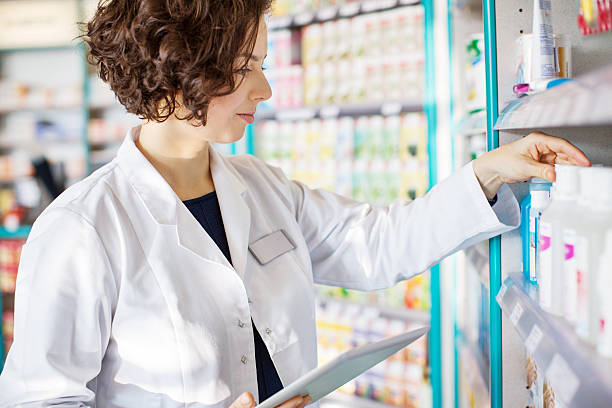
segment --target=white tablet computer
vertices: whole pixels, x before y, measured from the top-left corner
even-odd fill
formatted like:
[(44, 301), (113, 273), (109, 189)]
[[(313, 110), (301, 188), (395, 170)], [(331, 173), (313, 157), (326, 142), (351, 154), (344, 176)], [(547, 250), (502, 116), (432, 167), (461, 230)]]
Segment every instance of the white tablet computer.
[(309, 395), (313, 402), (317, 401), (390, 356), (413, 342), (422, 336), (428, 331), (430, 327), (425, 327), (375, 342), (366, 344), (343, 353), (333, 360), (322, 366), (315, 368), (260, 404), (255, 408), (273, 408), (297, 395), (305, 396)]

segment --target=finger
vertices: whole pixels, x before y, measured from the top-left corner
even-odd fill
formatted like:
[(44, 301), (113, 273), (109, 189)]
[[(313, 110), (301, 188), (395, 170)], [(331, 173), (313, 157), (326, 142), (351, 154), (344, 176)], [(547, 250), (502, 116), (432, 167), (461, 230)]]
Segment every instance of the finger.
[(540, 162), (536, 161), (531, 161), (528, 166), (527, 165), (530, 178), (533, 177), (540, 177), (550, 182), (555, 182), (556, 178), (556, 173), (554, 167), (554, 165)]
[(297, 395), (277, 406), (276, 408), (299, 408), (303, 407), (304, 399), (301, 395)]
[(251, 408), (255, 406), (256, 406), (256, 404), (253, 397), (251, 393), (247, 392), (241, 394), (238, 399), (231, 404), (230, 408)]
[(530, 135), (535, 143), (539, 145), (538, 150), (543, 151), (550, 150), (556, 154), (558, 159), (562, 159), (557, 163), (571, 164), (585, 166), (590, 166), (591, 163), (584, 153), (570, 142), (564, 139), (552, 136), (539, 132), (535, 132)]

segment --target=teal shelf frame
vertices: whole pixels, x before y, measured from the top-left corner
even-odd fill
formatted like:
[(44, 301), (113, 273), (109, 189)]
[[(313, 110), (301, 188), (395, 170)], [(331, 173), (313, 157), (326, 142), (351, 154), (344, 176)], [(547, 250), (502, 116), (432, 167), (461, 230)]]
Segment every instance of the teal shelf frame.
[[(502, 382), (502, 329), (501, 324), (502, 312), (496, 300), (496, 296), (501, 286), (501, 237), (497, 236), (491, 239), (489, 243), (490, 305), (490, 325), (489, 329), (490, 343), (490, 384), (491, 408), (502, 408), (503, 403)], [(483, 0), (483, 10), (485, 43), (487, 122), (487, 147), (489, 151), (499, 147), (499, 133), (494, 128), (499, 113), (498, 104), (497, 48), (495, 0)]]
[[(428, 152), (429, 160), (429, 185), (431, 189), (438, 181), (437, 150), (437, 112), (435, 78), (434, 29), (434, 0), (423, 0), (421, 3), (424, 8), (424, 31), (426, 92), (424, 109), (427, 119)], [(430, 290), (431, 302), (429, 339), (430, 373), (432, 392), (432, 408), (441, 408), (443, 403), (442, 368), (441, 303), (440, 270), (439, 264), (430, 269)]]
[(32, 226), (23, 225), (25, 226), (20, 226), (15, 230), (9, 230), (4, 227), (0, 227), (0, 239), (26, 239), (30, 232)]

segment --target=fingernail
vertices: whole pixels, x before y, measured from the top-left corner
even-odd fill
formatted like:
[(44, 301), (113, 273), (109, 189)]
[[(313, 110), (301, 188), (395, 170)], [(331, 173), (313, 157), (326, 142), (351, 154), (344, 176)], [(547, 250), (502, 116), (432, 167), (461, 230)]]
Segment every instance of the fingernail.
[(249, 405), (250, 403), (250, 399), (248, 394), (246, 393), (244, 393), (240, 398), (240, 403), (244, 405)]

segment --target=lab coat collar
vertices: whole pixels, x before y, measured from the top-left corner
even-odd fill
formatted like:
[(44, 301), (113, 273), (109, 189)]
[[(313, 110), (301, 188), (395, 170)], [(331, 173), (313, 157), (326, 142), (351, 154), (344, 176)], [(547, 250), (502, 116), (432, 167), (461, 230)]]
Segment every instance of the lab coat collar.
[(214, 150), (211, 145), (210, 150), (210, 162), (212, 178), (216, 189), (225, 229), (233, 265), (234, 268), (241, 278), (244, 278), (245, 274), (248, 251), (248, 245), (250, 237), (251, 217), (250, 209), (245, 201), (247, 189), (237, 172), (224, 157)]
[[(179, 243), (201, 257), (226, 266), (232, 267), (214, 242), (192, 215), (166, 181), (140, 151), (135, 143), (139, 136), (141, 127), (139, 126), (130, 130), (119, 150), (117, 156), (118, 164), (156, 222), (163, 225), (176, 225)], [(211, 172), (218, 198), (232, 260), (233, 267), (241, 278), (244, 278), (247, 256), (250, 228), (250, 210), (244, 199), (247, 189), (240, 177), (227, 160), (214, 150), (211, 145), (209, 149)]]

